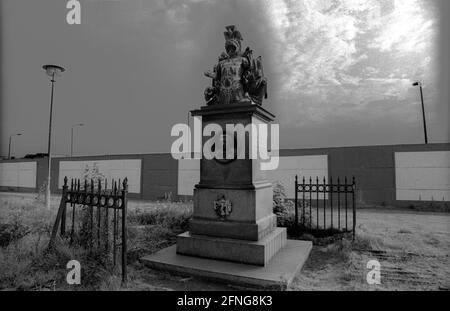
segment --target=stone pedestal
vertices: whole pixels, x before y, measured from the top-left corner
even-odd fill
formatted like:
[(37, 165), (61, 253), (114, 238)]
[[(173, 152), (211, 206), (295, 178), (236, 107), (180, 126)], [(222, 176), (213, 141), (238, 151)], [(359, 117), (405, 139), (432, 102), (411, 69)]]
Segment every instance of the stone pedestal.
[[(200, 182), (194, 188), (194, 209), (189, 231), (178, 236), (176, 245), (164, 249), (141, 259), (144, 264), (152, 268), (190, 276), (196, 276), (222, 282), (268, 289), (286, 289), (307, 260), (312, 247), (312, 242), (287, 240), (285, 228), (276, 228), (276, 216), (272, 213), (273, 196), (272, 185), (266, 180), (265, 172), (260, 169), (260, 160), (250, 158), (248, 153), (251, 139), (246, 139), (246, 159), (209, 160), (203, 157), (200, 166)], [(202, 128), (215, 122), (225, 128), (225, 124), (240, 124), (244, 126), (266, 124), (272, 121), (274, 117), (259, 105), (216, 105), (191, 112), (193, 116), (202, 116)], [(203, 145), (208, 137), (203, 139)]]
[[(252, 138), (252, 133), (260, 124), (267, 124), (274, 120), (273, 115), (258, 105), (237, 105), (217, 105), (192, 111), (192, 116), (202, 116), (202, 130), (210, 124), (216, 124), (221, 126), (225, 135), (226, 125), (239, 126), (247, 129), (247, 134), (241, 136), (231, 133), (227, 133), (227, 139), (234, 139), (235, 150), (241, 142), (245, 148), (245, 159), (237, 159), (236, 153), (232, 159), (215, 159), (209, 160), (203, 157), (200, 164), (200, 182), (195, 186), (194, 195), (194, 210), (189, 232), (177, 237), (177, 253), (179, 254), (209, 258), (263, 266), (286, 244), (286, 229), (276, 227), (276, 216), (272, 213), (273, 197), (272, 185), (266, 180), (265, 172), (260, 169), (260, 157), (250, 157), (250, 151), (254, 142)], [(210, 137), (203, 137), (203, 147)]]

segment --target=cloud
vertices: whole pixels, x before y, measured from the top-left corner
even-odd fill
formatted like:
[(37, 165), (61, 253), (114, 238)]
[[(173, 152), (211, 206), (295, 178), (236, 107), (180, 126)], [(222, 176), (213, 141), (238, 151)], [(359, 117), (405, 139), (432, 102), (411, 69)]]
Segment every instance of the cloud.
[[(287, 104), (285, 111), (296, 111), (305, 121), (307, 117), (311, 122), (327, 120), (331, 117), (361, 114), (361, 118), (371, 118), (367, 112), (377, 110), (373, 106), (381, 102), (390, 101), (404, 107), (414, 94), (410, 92), (412, 80), (431, 76), (429, 62), (435, 55), (428, 55), (435, 45), (433, 39), (436, 34), (435, 20), (423, 0), (397, 0), (393, 1), (377, 0), (302, 0), (296, 1), (286, 0), (264, 1), (264, 10), (269, 22), (267, 32), (270, 36), (269, 42), (273, 56), (271, 66), (275, 68), (277, 96)], [(292, 114), (286, 114), (286, 118), (292, 118)], [(383, 103), (384, 112), (389, 113)], [(400, 113), (400, 109), (392, 112)]]
[(274, 50), (282, 51), (282, 62), (284, 66), (278, 71), (286, 73), (282, 84), (285, 90), (294, 90), (300, 85), (307, 88), (313, 88), (318, 86), (335, 85), (339, 84), (337, 72), (344, 72), (358, 61), (357, 55), (356, 38), (359, 32), (355, 16), (349, 12), (358, 8), (362, 4), (357, 1), (348, 1), (341, 5), (336, 1), (306, 1), (276, 1), (268, 3), (267, 11), (269, 15), (269, 19), (273, 22)]
[(420, 1), (416, 0), (395, 0), (392, 12), (383, 16), (379, 16), (380, 25), (384, 25), (379, 31), (373, 42), (369, 47), (378, 49), (383, 52), (396, 52), (405, 53), (412, 52), (416, 53), (423, 52), (426, 48), (429, 41), (433, 36), (433, 20), (427, 20), (424, 13), (425, 9), (421, 5)]

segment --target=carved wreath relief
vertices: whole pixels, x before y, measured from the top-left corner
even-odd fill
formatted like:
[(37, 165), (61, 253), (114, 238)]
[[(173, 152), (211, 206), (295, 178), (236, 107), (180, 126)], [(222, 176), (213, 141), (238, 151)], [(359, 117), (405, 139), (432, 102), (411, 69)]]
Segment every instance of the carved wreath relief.
[(232, 210), (232, 204), (230, 200), (226, 200), (225, 196), (223, 194), (218, 200), (214, 201), (214, 209), (216, 213), (219, 217), (220, 219), (224, 220), (231, 214)]

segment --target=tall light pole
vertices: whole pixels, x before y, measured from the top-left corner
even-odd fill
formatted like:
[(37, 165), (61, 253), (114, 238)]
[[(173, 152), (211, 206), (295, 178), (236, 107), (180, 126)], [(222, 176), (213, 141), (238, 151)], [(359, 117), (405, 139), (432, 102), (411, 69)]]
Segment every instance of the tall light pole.
[(413, 86), (419, 86), (420, 90), (420, 94), (421, 98), (422, 109), (423, 123), (425, 140), (425, 144), (428, 144), (428, 140), (427, 131), (426, 121), (424, 105), (424, 101), (423, 92), (422, 83), (418, 81), (418, 82), (413, 83)]
[(189, 134), (188, 148), (189, 156), (188, 158), (192, 157), (191, 156), (191, 144), (192, 136), (192, 132), (190, 128), (190, 111), (188, 111), (187, 120), (188, 123), (187, 124), (189, 129), (190, 135)]
[(73, 157), (73, 145), (74, 129), (76, 127), (81, 127), (85, 125), (83, 123), (79, 123), (79, 124), (72, 125), (71, 130), (71, 151), (70, 156)]
[(9, 140), (8, 158), (10, 161), (11, 157), (11, 147), (12, 137), (15, 136), (19, 136), (23, 135), (21, 133), (17, 133), (17, 134), (10, 135)]
[(51, 145), (52, 123), (53, 102), (54, 94), (54, 89), (55, 77), (63, 73), (65, 70), (64, 68), (56, 65), (44, 65), (43, 68), (48, 76), (51, 77), (51, 91), (50, 114), (49, 121), (48, 144), (48, 172), (46, 192), (46, 203), (47, 209), (51, 208), (51, 169)]

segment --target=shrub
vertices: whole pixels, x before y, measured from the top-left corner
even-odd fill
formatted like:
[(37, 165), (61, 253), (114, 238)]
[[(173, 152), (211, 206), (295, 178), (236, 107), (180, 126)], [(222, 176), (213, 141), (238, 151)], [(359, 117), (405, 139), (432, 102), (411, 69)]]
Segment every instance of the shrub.
[[(294, 228), (298, 228), (295, 223), (295, 203), (291, 200), (287, 199), (286, 191), (284, 185), (279, 181), (274, 184), (273, 189), (273, 211), (276, 216), (277, 214), (277, 226), (284, 227), (288, 228), (288, 232)], [(304, 224), (309, 224), (310, 215), (308, 202), (305, 202), (305, 211), (303, 214), (303, 207), (300, 201), (298, 206), (299, 220), (299, 224), (306, 223)]]

